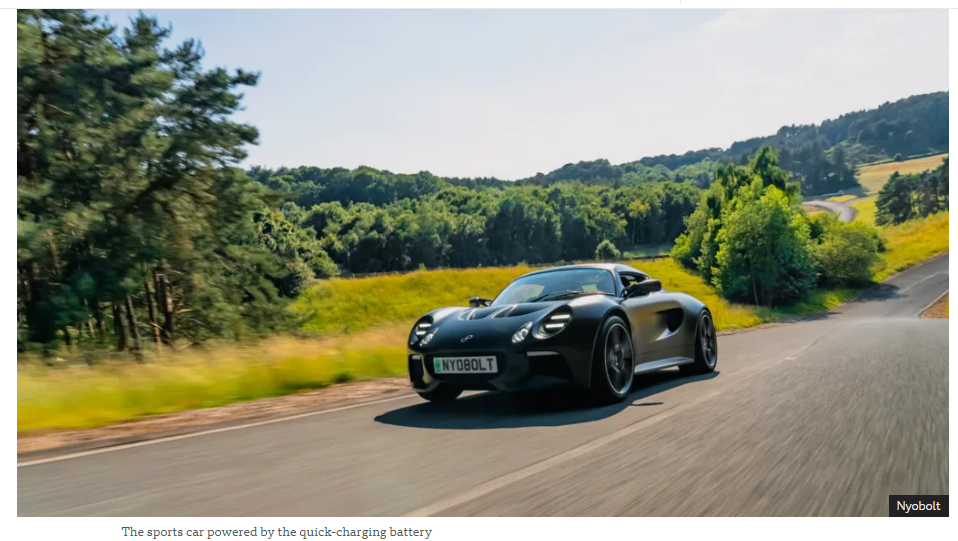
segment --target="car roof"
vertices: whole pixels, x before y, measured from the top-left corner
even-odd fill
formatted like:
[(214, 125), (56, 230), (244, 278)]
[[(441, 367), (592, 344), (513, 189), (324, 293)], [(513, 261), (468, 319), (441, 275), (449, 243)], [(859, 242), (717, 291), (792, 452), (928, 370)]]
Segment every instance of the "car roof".
[(645, 276), (649, 276), (647, 273), (626, 265), (621, 264), (599, 263), (588, 263), (584, 264), (578, 264), (547, 268), (528, 273), (519, 278), (533, 275), (556, 271), (580, 269), (588, 269), (603, 270), (621, 273), (637, 273)]

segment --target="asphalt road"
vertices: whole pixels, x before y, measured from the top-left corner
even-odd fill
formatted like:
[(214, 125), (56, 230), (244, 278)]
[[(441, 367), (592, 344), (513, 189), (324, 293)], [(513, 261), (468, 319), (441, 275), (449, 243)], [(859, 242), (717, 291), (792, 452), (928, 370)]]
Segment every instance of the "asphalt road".
[(853, 221), (857, 213), (855, 209), (851, 207), (851, 204), (865, 198), (865, 197), (853, 199), (847, 201), (839, 202), (823, 200), (818, 200), (804, 201), (803, 204), (819, 207), (831, 212), (837, 214), (840, 221), (847, 222)]
[(165, 516), (627, 515), (864, 515), (887, 516), (888, 494), (948, 494), (948, 321), (920, 319), (915, 315), (949, 288), (947, 255), (895, 277), (871, 295), (820, 319), (720, 337), (719, 371), (706, 377), (688, 378), (669, 371), (637, 379), (638, 390), (622, 405), (594, 409), (578, 396), (550, 390), (526, 395), (472, 394), (445, 408), (424, 404), (416, 397), (405, 397), (291, 420), (18, 467), (18, 515)]

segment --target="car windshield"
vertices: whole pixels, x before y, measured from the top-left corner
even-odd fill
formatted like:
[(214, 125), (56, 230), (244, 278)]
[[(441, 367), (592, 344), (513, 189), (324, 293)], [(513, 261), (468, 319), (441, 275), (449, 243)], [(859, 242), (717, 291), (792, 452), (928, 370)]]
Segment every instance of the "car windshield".
[(546, 272), (523, 277), (513, 282), (502, 291), (493, 302), (492, 306), (527, 302), (533, 302), (557, 297), (587, 294), (615, 294), (613, 276), (609, 271), (598, 269), (571, 269), (567, 270)]

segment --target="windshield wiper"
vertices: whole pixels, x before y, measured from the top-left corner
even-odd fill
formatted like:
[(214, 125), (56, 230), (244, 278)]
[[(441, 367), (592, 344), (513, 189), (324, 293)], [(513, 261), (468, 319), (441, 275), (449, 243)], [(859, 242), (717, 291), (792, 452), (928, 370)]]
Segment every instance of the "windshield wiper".
[(600, 294), (603, 295), (610, 295), (609, 293), (598, 291), (586, 291), (566, 290), (562, 290), (541, 295), (532, 299), (523, 302), (539, 302), (550, 298), (554, 300), (570, 296), (579, 296)]

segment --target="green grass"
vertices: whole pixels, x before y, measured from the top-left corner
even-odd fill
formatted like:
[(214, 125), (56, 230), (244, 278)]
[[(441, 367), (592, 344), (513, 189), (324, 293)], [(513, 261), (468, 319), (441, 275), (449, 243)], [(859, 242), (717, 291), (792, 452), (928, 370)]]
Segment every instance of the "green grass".
[(829, 197), (826, 201), (839, 202), (843, 202), (856, 198), (856, 196), (854, 195), (842, 195), (838, 196)]
[[(405, 346), (408, 330), (418, 316), (439, 306), (465, 305), (469, 296), (493, 296), (514, 278), (532, 269), (525, 266), (480, 269), (419, 271), (408, 274), (329, 280), (309, 290), (295, 305), (302, 315), (313, 314), (303, 328), (328, 335), (324, 338), (300, 339), (281, 337), (251, 345), (208, 344), (203, 348), (165, 355), (143, 365), (117, 359), (90, 366), (81, 364), (47, 367), (37, 360), (21, 357), (17, 367), (17, 431), (93, 427), (156, 414), (170, 413), (298, 392), (349, 380), (377, 378), (405, 373)], [(811, 315), (831, 309), (855, 296), (855, 289), (820, 289), (790, 308), (770, 309), (734, 304), (721, 299), (712, 288), (668, 258), (652, 261), (631, 261), (632, 265), (661, 280), (666, 289), (684, 291), (709, 305), (719, 330), (741, 329), (793, 316)], [(948, 249), (948, 212), (883, 230), (888, 245), (874, 279), (880, 280)]]
[(945, 153), (921, 158), (905, 160), (900, 162), (890, 162), (860, 167), (857, 172), (859, 182), (868, 194), (877, 194), (887, 181), (891, 174), (897, 171), (902, 174), (918, 173), (938, 167), (949, 154)]
[(877, 196), (871, 196), (851, 204), (852, 208), (856, 209), (857, 213), (854, 221), (859, 222), (863, 222), (869, 225), (875, 226), (875, 221), (877, 209), (876, 204)]
[(405, 330), (391, 329), (369, 333), (361, 339), (300, 340), (291, 338), (277, 338), (260, 344), (245, 346), (225, 345), (208, 347), (205, 351), (192, 351), (166, 355), (156, 362), (138, 364), (127, 361), (114, 361), (92, 366), (80, 364), (52, 367), (29, 361), (18, 363), (17, 382), (17, 432), (59, 428), (82, 428), (99, 426), (150, 415), (171, 413), (293, 393), (303, 390), (319, 388), (338, 382), (405, 374)]
[(469, 298), (475, 296), (492, 298), (514, 278), (533, 270), (526, 265), (511, 267), (431, 270), (360, 278), (326, 280), (308, 290), (292, 305), (292, 309), (308, 321), (302, 326), (305, 331), (327, 335), (345, 334), (396, 323), (412, 325), (415, 319), (440, 306), (466, 306)]
[(908, 222), (900, 225), (882, 228), (886, 241), (886, 250), (882, 258), (882, 262), (875, 274), (875, 280), (880, 281), (932, 257), (948, 250), (949, 242), (949, 215), (946, 211), (922, 219)]

